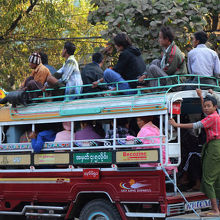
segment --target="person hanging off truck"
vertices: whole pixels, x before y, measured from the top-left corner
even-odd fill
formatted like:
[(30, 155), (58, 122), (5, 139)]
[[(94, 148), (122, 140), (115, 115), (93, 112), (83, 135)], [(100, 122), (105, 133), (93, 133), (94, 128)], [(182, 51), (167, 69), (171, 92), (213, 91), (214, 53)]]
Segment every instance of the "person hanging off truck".
[(220, 141), (220, 116), (217, 112), (217, 101), (213, 96), (208, 96), (203, 100), (201, 94), (201, 90), (197, 90), (197, 95), (201, 98), (203, 111), (207, 116), (203, 120), (193, 123), (185, 123), (187, 124), (180, 123), (176, 123), (172, 117), (169, 121), (171, 125), (175, 127), (186, 128), (192, 128), (196, 129), (200, 128), (204, 128), (206, 132), (207, 139), (207, 143), (203, 145), (202, 156), (202, 176), (201, 191), (205, 193), (207, 197), (211, 200), (212, 210), (205, 213), (200, 217), (215, 217), (213, 216), (219, 217), (220, 212), (218, 206), (217, 201), (220, 197), (220, 190), (219, 192), (220, 184), (220, 147), (219, 149)]

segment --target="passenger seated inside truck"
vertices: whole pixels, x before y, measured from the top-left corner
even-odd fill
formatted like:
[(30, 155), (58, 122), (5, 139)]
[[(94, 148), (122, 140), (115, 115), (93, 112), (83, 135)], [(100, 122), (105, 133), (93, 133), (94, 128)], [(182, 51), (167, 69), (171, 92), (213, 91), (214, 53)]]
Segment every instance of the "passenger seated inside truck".
[(178, 182), (178, 184), (179, 188), (183, 191), (191, 192), (200, 190), (200, 186), (202, 174), (202, 168), (201, 153), (194, 152), (190, 152), (188, 155), (188, 156), (187, 160), (183, 169), (183, 173), (181, 178)]
[[(124, 145), (126, 144), (126, 140), (125, 140), (126, 138), (129, 134), (129, 123), (128, 119), (124, 118), (119, 118), (121, 119), (117, 119), (116, 126), (117, 124), (116, 131), (116, 139), (119, 139), (115, 142), (120, 145)], [(105, 138), (108, 139), (113, 139), (113, 131), (114, 133), (113, 126), (113, 119), (111, 122), (111, 126), (109, 130), (106, 133)], [(125, 138), (123, 139), (119, 140), (121, 139), (119, 138)]]
[[(83, 121), (81, 122), (80, 123), (80, 130), (76, 131), (75, 136), (75, 140), (87, 140), (98, 139), (102, 139), (105, 137), (105, 133), (100, 123), (96, 121), (97, 122), (89, 121)], [(79, 147), (88, 146), (97, 146), (98, 144), (98, 142), (96, 141), (78, 141), (74, 144)]]
[[(137, 119), (137, 123), (140, 129), (139, 133), (137, 135), (138, 140), (142, 142), (142, 143), (139, 144), (160, 144), (160, 130), (157, 126), (153, 124), (153, 116), (147, 116), (143, 117), (138, 117)], [(145, 164), (140, 164), (140, 167), (154, 167), (158, 165), (154, 163), (143, 163)], [(141, 147), (135, 147), (135, 149), (155, 148), (159, 148), (159, 146), (147, 146), (143, 147), (139, 146)], [(163, 154), (163, 162), (165, 162), (165, 158), (166, 154), (164, 145), (162, 150)], [(175, 169), (177, 172), (177, 168), (175, 167), (169, 166), (171, 167), (166, 167), (167, 170), (170, 171)], [(133, 136), (127, 136), (127, 139), (128, 141), (137, 139)], [(152, 137), (152, 136), (156, 136), (157, 137)], [(170, 163), (169, 159), (168, 162), (169, 163)], [(165, 141), (163, 140), (162, 140), (163, 142)], [(146, 140), (145, 138), (146, 136)]]
[(56, 131), (50, 130), (45, 130), (38, 133), (36, 132), (31, 132), (29, 135), (30, 140), (31, 138), (32, 147), (35, 153), (39, 153), (43, 147), (45, 142), (50, 142), (54, 141), (56, 133), (54, 132)]
[(32, 131), (31, 128), (31, 125), (25, 125), (23, 130), (23, 134), (21, 135), (19, 139), (19, 143), (30, 143), (31, 142), (31, 138), (30, 140), (29, 136)]
[(29, 135), (30, 135), (32, 131), (30, 129), (29, 131), (25, 131), (21, 136), (19, 140), (19, 143), (30, 143), (31, 141), (30, 137), (29, 139)]
[(62, 123), (63, 127), (64, 130), (61, 131), (57, 133), (55, 138), (54, 142), (71, 141), (71, 122), (64, 122)]
[(61, 128), (59, 128), (59, 124), (53, 123), (50, 123), (46, 124), (42, 124), (36, 125), (35, 131), (32, 131), (29, 135), (30, 140), (31, 138), (32, 148), (33, 148), (35, 153), (39, 153), (42, 149), (44, 145), (45, 142), (53, 142), (55, 139), (57, 131), (57, 130)]
[(24, 130), (25, 129), (23, 125), (12, 125), (10, 126), (9, 126), (6, 132), (6, 137), (7, 143), (19, 143), (20, 136), (23, 134)]

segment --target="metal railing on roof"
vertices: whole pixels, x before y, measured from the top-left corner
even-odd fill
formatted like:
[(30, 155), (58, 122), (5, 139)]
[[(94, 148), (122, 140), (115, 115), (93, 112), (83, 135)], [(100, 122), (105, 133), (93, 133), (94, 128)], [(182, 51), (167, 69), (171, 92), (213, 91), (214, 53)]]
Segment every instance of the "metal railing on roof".
[[(64, 92), (66, 88), (76, 88), (80, 87), (82, 91), (85, 88), (92, 88), (92, 84), (82, 85), (83, 86), (62, 87), (56, 90), (50, 88), (43, 92), (39, 90), (28, 91), (29, 95), (34, 96), (31, 94), (38, 94), (38, 97), (32, 99), (29, 105), (31, 107), (29, 112), (27, 107), (19, 106), (15, 109), (11, 107), (10, 110), (11, 118), (14, 120), (28, 119), (27, 115), (43, 112), (46, 113), (45, 110), (47, 108), (55, 112), (59, 112), (50, 117), (57, 117), (70, 115), (107, 113), (111, 113), (110, 109), (118, 109), (114, 112), (123, 112), (142, 111), (144, 105), (148, 110), (163, 109), (166, 107), (166, 94), (172, 91), (179, 91), (187, 89), (203, 88), (206, 89), (210, 88), (219, 91), (219, 79), (214, 77), (209, 77), (194, 75), (173, 75), (169, 76), (156, 78), (149, 78), (145, 79), (143, 84), (140, 84), (136, 88), (120, 90), (120, 84), (125, 83), (135, 83), (138, 85), (138, 80), (132, 80), (110, 83), (100, 83), (99, 86), (107, 86), (116, 89), (112, 90), (77, 94), (51, 95), (47, 94), (63, 90)], [(211, 80), (212, 84), (203, 83), (207, 80)], [(152, 99), (153, 95), (157, 95), (157, 99)], [(73, 110), (77, 105), (77, 108), (80, 104), (81, 108)], [(108, 104), (113, 100), (114, 105)], [(52, 106), (52, 103), (56, 103), (56, 110), (53, 104)], [(36, 118), (43, 118), (43, 116), (36, 116)], [(154, 80), (153, 84), (158, 86), (150, 86)], [(39, 105), (44, 105), (42, 110)], [(115, 99), (110, 99), (106, 101), (110, 97)], [(190, 78), (195, 80), (189, 81)], [(20, 115), (19, 119), (16, 118)]]
[[(69, 101), (69, 98), (82, 98), (92, 96), (96, 96), (109, 95), (128, 95), (127, 93), (131, 93), (129, 95), (141, 95), (143, 91), (147, 91), (148, 94), (157, 94), (170, 92), (173, 88), (188, 86), (196, 86), (199, 88), (207, 86), (211, 88), (218, 89), (220, 90), (219, 86), (219, 82), (220, 78), (203, 76), (197, 75), (170, 75), (172, 76), (167, 76), (156, 78), (150, 78), (144, 79), (145, 84), (149, 84), (150, 82), (155, 81), (156, 86), (145, 85), (140, 83), (139, 84), (137, 79), (117, 82), (107, 83), (100, 83), (99, 86), (104, 86), (113, 87), (116, 89), (114, 90), (103, 91), (86, 93), (74, 94), (69, 94), (54, 96), (46, 96), (44, 91), (42, 94), (42, 97), (34, 98), (32, 99), (33, 101), (51, 99), (63, 98), (65, 101)], [(119, 85), (124, 83), (137, 83), (137, 88), (126, 89), (120, 90)], [(86, 84), (86, 85), (67, 87), (62, 87), (58, 90), (64, 90), (67, 88), (76, 88), (80, 87), (81, 89), (86, 88), (91, 88), (93, 84)], [(213, 81), (213, 84), (203, 83), (202, 80), (204, 79), (208, 79)], [(41, 90), (35, 90), (27, 92), (31, 93), (36, 92), (41, 92)], [(195, 79), (190, 82), (187, 80), (191, 78)], [(47, 89), (47, 92), (55, 90), (53, 89)], [(163, 85), (162, 81), (167, 81), (167, 83)], [(145, 87), (141, 87), (142, 84)]]

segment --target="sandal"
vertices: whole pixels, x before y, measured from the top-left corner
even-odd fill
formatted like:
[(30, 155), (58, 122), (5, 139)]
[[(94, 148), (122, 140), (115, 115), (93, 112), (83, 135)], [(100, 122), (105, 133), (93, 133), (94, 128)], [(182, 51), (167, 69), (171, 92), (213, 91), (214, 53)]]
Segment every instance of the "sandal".
[(200, 217), (219, 217), (220, 215), (213, 212), (207, 212), (206, 213), (202, 213), (201, 212)]

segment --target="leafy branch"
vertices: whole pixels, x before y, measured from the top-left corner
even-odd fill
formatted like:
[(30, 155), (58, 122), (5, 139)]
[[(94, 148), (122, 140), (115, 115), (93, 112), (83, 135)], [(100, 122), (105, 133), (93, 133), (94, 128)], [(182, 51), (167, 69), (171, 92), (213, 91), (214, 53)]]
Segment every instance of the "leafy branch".
[(4, 40), (18, 25), (19, 21), (23, 18), (24, 15), (29, 15), (29, 14), (33, 9), (36, 5), (39, 0), (30, 0), (30, 5), (24, 13), (20, 13), (16, 19), (14, 20), (10, 26), (6, 31), (4, 35), (0, 36), (0, 40)]

